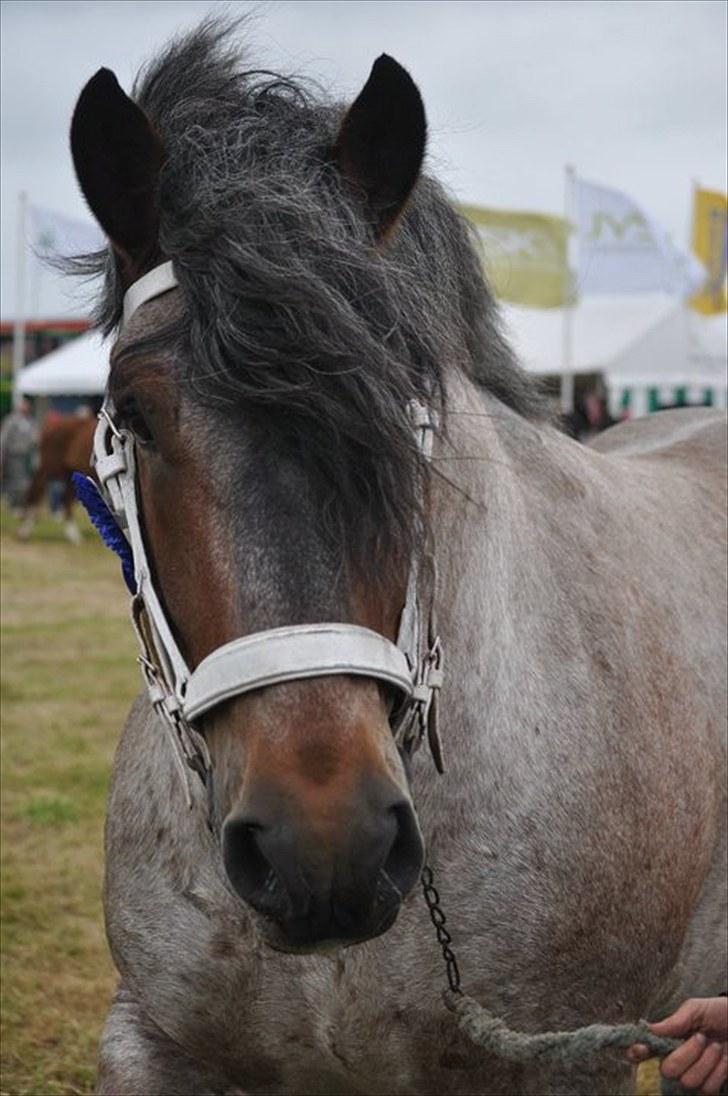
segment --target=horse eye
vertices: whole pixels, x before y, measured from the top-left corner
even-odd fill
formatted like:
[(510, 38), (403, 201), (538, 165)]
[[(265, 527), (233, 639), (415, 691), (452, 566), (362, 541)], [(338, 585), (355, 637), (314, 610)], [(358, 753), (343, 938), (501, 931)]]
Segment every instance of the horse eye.
[(136, 441), (143, 445), (153, 444), (154, 440), (153, 433), (148, 420), (135, 399), (130, 397), (124, 400), (117, 410), (117, 417), (119, 425), (128, 430), (133, 434)]

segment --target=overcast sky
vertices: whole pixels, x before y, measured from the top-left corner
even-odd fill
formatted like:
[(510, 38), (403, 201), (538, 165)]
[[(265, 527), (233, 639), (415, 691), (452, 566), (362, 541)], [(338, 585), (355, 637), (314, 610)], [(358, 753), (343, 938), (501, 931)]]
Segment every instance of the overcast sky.
[[(255, 65), (308, 73), (349, 99), (358, 92), (379, 52), (388, 52), (405, 65), (422, 91), (429, 119), (429, 166), (460, 200), (476, 204), (559, 213), (563, 208), (563, 166), (571, 162), (584, 177), (623, 189), (644, 205), (684, 246), (687, 242), (692, 181), (726, 190), (726, 4), (721, 0), (418, 0), (264, 0), (256, 5), (251, 50)], [(12, 318), (15, 307), (15, 249), (17, 192), (26, 189), (32, 202), (74, 217), (87, 216), (76, 185), (66, 143), (73, 105), (84, 82), (102, 65), (112, 68), (127, 90), (139, 65), (177, 31), (194, 25), (208, 11), (250, 11), (251, 3), (212, 4), (201, 0), (49, 0), (6, 0), (2, 4), (2, 287), (1, 317)], [(42, 315), (79, 313), (80, 303), (71, 301), (47, 271), (31, 290), (36, 312)]]

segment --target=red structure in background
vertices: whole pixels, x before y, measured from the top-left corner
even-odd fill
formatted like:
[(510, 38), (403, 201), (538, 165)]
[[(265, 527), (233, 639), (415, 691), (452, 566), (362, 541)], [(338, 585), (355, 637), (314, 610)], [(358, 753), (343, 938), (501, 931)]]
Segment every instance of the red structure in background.
[[(27, 365), (55, 349), (70, 339), (87, 331), (90, 325), (88, 319), (44, 319), (34, 320), (28, 319), (25, 324), (25, 364)], [(0, 355), (2, 362), (2, 375), (6, 375), (11, 363), (14, 320), (0, 322)]]
[[(90, 325), (89, 320), (81, 318), (60, 319), (27, 319), (25, 325), (25, 345), (24, 364), (28, 365), (88, 330)], [(0, 321), (0, 415), (4, 415), (10, 408), (12, 397), (12, 352), (14, 320)]]

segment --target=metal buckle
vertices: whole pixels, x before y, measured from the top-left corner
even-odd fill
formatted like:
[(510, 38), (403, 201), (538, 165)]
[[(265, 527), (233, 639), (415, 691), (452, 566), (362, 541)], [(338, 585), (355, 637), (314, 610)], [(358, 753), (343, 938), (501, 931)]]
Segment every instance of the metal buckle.
[(427, 690), (427, 698), (423, 705), (420, 717), (423, 737), (427, 733), (428, 744), (437, 770), (440, 775), (444, 772), (444, 763), (442, 743), (439, 731), (439, 695), (443, 682), (443, 666), (444, 656), (440, 637), (436, 636), (429, 651), (423, 660), (422, 666), (423, 682)]
[(413, 755), (421, 745), (425, 735), (438, 773), (442, 774), (444, 770), (443, 750), (439, 730), (439, 692), (443, 683), (443, 650), (440, 638), (436, 635), (429, 650), (419, 661), (413, 693), (408, 707), (395, 733), (395, 741), (409, 756)]
[(104, 419), (108, 427), (114, 436), (121, 441), (123, 441), (123, 437), (109, 411), (106, 403), (104, 403), (100, 409), (98, 417)]
[(137, 594), (132, 601), (132, 619), (141, 649), (137, 659), (142, 671), (150, 700), (166, 731), (172, 746), (175, 762), (184, 787), (189, 809), (194, 805), (189, 779), (190, 769), (198, 774), (204, 783), (211, 763), (204, 739), (188, 725), (182, 714), (180, 702), (166, 681), (156, 660), (152, 637), (146, 617), (146, 607), (141, 597)]

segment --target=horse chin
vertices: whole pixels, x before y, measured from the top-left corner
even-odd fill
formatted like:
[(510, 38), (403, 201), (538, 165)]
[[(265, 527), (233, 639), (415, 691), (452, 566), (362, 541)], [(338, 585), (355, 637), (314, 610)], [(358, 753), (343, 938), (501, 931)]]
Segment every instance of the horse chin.
[(396, 921), (399, 911), (398, 905), (386, 914), (371, 931), (355, 936), (327, 937), (319, 939), (304, 939), (300, 932), (293, 932), (275, 921), (257, 916), (255, 920), (257, 933), (263, 944), (272, 950), (280, 953), (304, 955), (314, 955), (327, 954), (367, 942), (387, 932)]

